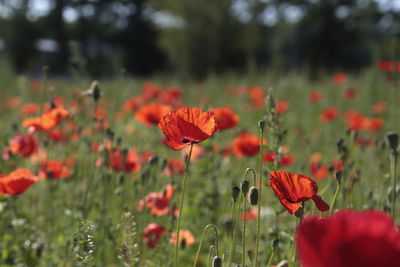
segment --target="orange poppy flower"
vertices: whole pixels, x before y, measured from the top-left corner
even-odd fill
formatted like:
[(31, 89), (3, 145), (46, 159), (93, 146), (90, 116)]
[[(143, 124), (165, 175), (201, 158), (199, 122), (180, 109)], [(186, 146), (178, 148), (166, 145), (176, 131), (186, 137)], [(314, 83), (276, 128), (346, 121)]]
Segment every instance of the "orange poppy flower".
[(279, 101), (278, 103), (277, 101), (276, 108), (276, 112), (279, 113), (284, 113), (288, 110), (289, 106), (289, 102), (285, 101)]
[(140, 103), (138, 99), (132, 97), (132, 98), (127, 99), (124, 103), (122, 108), (124, 112), (127, 112), (134, 111), (139, 107)]
[(159, 216), (163, 216), (169, 213), (170, 210), (169, 205), (174, 192), (174, 187), (170, 184), (168, 184), (163, 192), (159, 192), (156, 197), (153, 201), (153, 205), (151, 205), (151, 209), (150, 213), (153, 215)]
[(162, 117), (163, 117), (172, 110), (171, 106), (158, 103), (151, 103), (142, 107), (136, 111), (135, 115), (135, 119), (149, 127), (153, 125), (157, 125), (160, 121)]
[(177, 175), (182, 175), (184, 172), (184, 158), (178, 159), (169, 158), (168, 160), (167, 158), (167, 165), (165, 169), (163, 171), (164, 175), (168, 176)]
[(47, 160), (42, 164), (42, 168), (39, 172), (39, 176), (41, 179), (52, 178), (50, 179), (55, 179), (64, 178), (62, 179), (68, 178), (71, 174), (70, 170), (69, 170), (68, 166), (65, 165), (63, 161), (57, 160)]
[(321, 180), (325, 178), (329, 173), (328, 168), (321, 164), (317, 162), (311, 162), (310, 168), (312, 176), (317, 180)]
[(124, 150), (120, 148), (116, 148), (114, 149), (109, 151), (109, 167), (113, 169), (114, 171), (135, 172), (139, 171), (141, 169), (140, 158), (134, 149)]
[[(246, 222), (247, 221), (253, 220), (258, 218), (258, 210), (256, 209), (252, 209), (248, 211), (246, 211), (245, 220), (246, 218)], [(239, 217), (240, 220), (243, 221), (243, 213), (241, 213)]]
[(8, 148), (11, 153), (21, 155), (25, 157), (28, 157), (37, 152), (38, 150), (39, 143), (37, 137), (33, 135), (23, 134), (17, 134), (10, 140)]
[(321, 114), (319, 118), (321, 122), (328, 122), (334, 120), (336, 118), (338, 114), (338, 110), (334, 107), (329, 107), (325, 109), (324, 110), (322, 114)]
[(235, 127), (237, 124), (239, 120), (239, 116), (232, 111), (229, 107), (223, 107), (219, 108), (215, 108), (211, 111), (213, 111), (215, 115), (215, 119), (217, 123), (218, 127), (219, 130), (223, 130)]
[(30, 127), (34, 127), (35, 130), (40, 131), (40, 130), (47, 131), (57, 126), (61, 121), (63, 119), (68, 116), (69, 113), (66, 109), (62, 108), (54, 108), (49, 111), (44, 113), (39, 117), (32, 118), (26, 119), (22, 122), (23, 127), (29, 128)]
[[(205, 150), (202, 146), (198, 145), (194, 145), (192, 151), (191, 160), (194, 161), (205, 156)], [(181, 151), (182, 156), (189, 155), (190, 151), (190, 147), (186, 147), (182, 150)]]
[(316, 103), (321, 101), (323, 97), (321, 93), (317, 91), (311, 91), (308, 96), (308, 100), (311, 102), (312, 102)]
[(34, 115), (32, 114), (38, 113), (40, 108), (39, 107), (36, 103), (27, 103), (22, 106), (20, 112), (21, 116)]
[(198, 143), (212, 136), (217, 130), (217, 124), (216, 124), (213, 112), (206, 112), (200, 109), (191, 107), (184, 108), (180, 108), (175, 111), (169, 113), (160, 120), (159, 127), (163, 132), (166, 138), (166, 144), (171, 148), (175, 150), (179, 150), (191, 143)]
[[(234, 139), (232, 145), (232, 150), (234, 154), (238, 157), (251, 156), (258, 154), (260, 150), (260, 138), (257, 136), (247, 132), (242, 132), (239, 136)], [(267, 143), (265, 139), (264, 138), (263, 143), (265, 146)]]
[(373, 114), (378, 114), (383, 112), (387, 109), (388, 105), (386, 102), (379, 102), (375, 104), (374, 104), (371, 109)]
[(382, 118), (376, 117), (378, 118), (375, 118), (367, 119), (366, 124), (366, 128), (369, 130), (367, 131), (373, 132), (378, 131), (382, 128), (384, 123)]
[[(180, 229), (179, 239), (179, 243), (182, 247), (182, 243), (184, 239), (184, 247), (187, 247), (191, 245), (195, 242), (195, 239), (193, 235), (189, 230), (183, 230), (185, 229), (181, 230)], [(176, 245), (177, 238), (176, 237), (177, 234), (174, 232), (172, 233), (171, 234), (170, 243)]]
[(142, 91), (142, 92), (139, 98), (142, 103), (144, 103), (148, 101), (157, 97), (160, 93), (160, 89), (151, 82), (146, 82), (143, 84)]
[(317, 207), (320, 211), (326, 211), (329, 209), (329, 205), (323, 201), (321, 197), (317, 195), (318, 187), (316, 183), (310, 178), (304, 175), (298, 174), (293, 174), (289, 172), (280, 170), (271, 172), (270, 177), (270, 186), (273, 190), (280, 201), (287, 211), (291, 214), (295, 213), (300, 207), (302, 201), (306, 201), (312, 199), (315, 203)]
[(255, 86), (249, 89), (249, 93), (250, 99), (253, 105), (256, 109), (260, 109), (264, 107), (265, 103), (265, 94), (262, 88), (258, 86)]
[(34, 183), (38, 181), (38, 177), (34, 177), (29, 169), (17, 169), (8, 175), (1, 177), (0, 178), (0, 195), (9, 194), (9, 195), (13, 195), (20, 194), (24, 192)]
[(166, 104), (172, 105), (176, 106), (181, 104), (182, 100), (182, 92), (180, 88), (168, 88), (170, 89), (163, 90), (158, 97), (158, 99), (161, 103)]

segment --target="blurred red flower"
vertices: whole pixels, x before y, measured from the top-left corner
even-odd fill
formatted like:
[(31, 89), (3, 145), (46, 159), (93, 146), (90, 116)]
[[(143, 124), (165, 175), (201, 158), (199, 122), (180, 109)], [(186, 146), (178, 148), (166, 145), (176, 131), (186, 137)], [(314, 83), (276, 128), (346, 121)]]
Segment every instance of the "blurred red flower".
[(62, 120), (63, 119), (69, 115), (69, 113), (66, 109), (62, 108), (55, 108), (44, 113), (39, 117), (31, 118), (23, 120), (22, 125), (27, 128), (32, 127), (37, 131), (47, 131), (57, 126)]
[(168, 158), (167, 161), (166, 167), (163, 171), (163, 173), (167, 176), (178, 175), (182, 175), (184, 172), (184, 159), (182, 158), (178, 159)]
[(344, 73), (340, 72), (335, 74), (332, 76), (332, 82), (335, 84), (342, 84), (346, 82), (347, 80), (347, 75)]
[(344, 92), (343, 96), (345, 100), (348, 100), (349, 101), (354, 99), (357, 95), (357, 91), (353, 88), (347, 88)]
[(265, 103), (265, 96), (266, 98), (264, 91), (261, 87), (257, 86), (255, 86), (249, 89), (249, 96), (252, 103), (255, 109), (261, 109), (264, 107)]
[(223, 107), (219, 108), (215, 108), (211, 111), (213, 111), (215, 115), (215, 119), (219, 130), (223, 130), (235, 127), (237, 124), (239, 120), (239, 116), (232, 111), (229, 107)]
[(27, 103), (22, 106), (20, 112), (21, 116), (27, 116), (32, 115), (38, 113), (40, 108), (38, 107), (40, 106), (35, 103)]
[(321, 101), (323, 97), (321, 93), (317, 91), (311, 91), (308, 95), (308, 99), (311, 103), (312, 102), (316, 103)]
[[(195, 242), (195, 239), (192, 233), (188, 230), (182, 229), (184, 230), (180, 230), (179, 239), (179, 243), (182, 247), (182, 243), (183, 245), (185, 247), (187, 247), (191, 245)], [(176, 237), (177, 234), (174, 232), (172, 233), (171, 234), (170, 243), (176, 245), (177, 238)], [(184, 239), (184, 243), (183, 242)]]
[(353, 267), (357, 266), (368, 267), (386, 266), (394, 267), (399, 266), (400, 254), (400, 232), (393, 219), (383, 212), (371, 210), (358, 212), (359, 211), (342, 210), (327, 218), (313, 217), (308, 217), (301, 223), (296, 232), (296, 240), (299, 259), (303, 267)]
[(48, 160), (43, 163), (40, 171), (39, 172), (39, 176), (41, 179), (52, 178), (50, 179), (55, 179), (64, 178), (62, 179), (68, 178), (71, 174), (71, 172), (67, 165), (65, 165), (63, 161), (59, 160)]
[(139, 171), (141, 169), (140, 158), (135, 149), (127, 149), (115, 148), (110, 150), (108, 154), (109, 158), (109, 167), (113, 169), (114, 171), (135, 172)]
[(169, 88), (162, 91), (160, 93), (158, 97), (158, 101), (161, 103), (170, 105), (177, 106), (181, 105), (182, 101), (182, 92), (180, 88), (174, 87), (176, 88)]
[(159, 127), (163, 132), (166, 138), (165, 143), (171, 148), (178, 151), (191, 143), (198, 143), (212, 136), (217, 130), (217, 124), (216, 124), (213, 112), (206, 112), (200, 109), (191, 107), (184, 108), (180, 108), (175, 111), (169, 113), (160, 120)]
[(131, 97), (132, 98), (128, 98), (124, 103), (122, 108), (124, 112), (127, 112), (134, 111), (140, 106), (140, 102), (137, 98)]
[(287, 101), (278, 101), (276, 105), (276, 112), (279, 113), (284, 113), (288, 110), (289, 106), (289, 102)]
[(171, 106), (158, 103), (150, 103), (138, 109), (135, 114), (135, 119), (149, 127), (155, 125), (156, 125), (160, 122), (161, 118), (165, 116), (167, 114), (172, 110)]
[(10, 175), (0, 175), (0, 195), (2, 195), (6, 194), (13, 195), (20, 194), (26, 191), (31, 185), (39, 180), (38, 177), (33, 176), (30, 170), (28, 169), (18, 169), (8, 174)]
[(16, 154), (21, 155), (25, 157), (28, 157), (32, 155), (38, 151), (39, 142), (37, 137), (33, 135), (27, 134), (16, 134), (9, 142), (8, 150), (13, 154)]
[[(246, 212), (245, 218), (247, 222), (248, 221), (252, 220), (257, 219), (258, 215), (258, 210), (256, 209), (252, 209), (247, 211)], [(239, 217), (240, 220), (243, 221), (243, 213), (241, 213)]]
[(378, 114), (383, 112), (387, 110), (388, 104), (385, 102), (379, 102), (375, 104), (374, 104), (371, 109), (372, 113), (374, 114)]
[[(242, 132), (239, 136), (234, 139), (232, 143), (232, 151), (237, 157), (252, 156), (253, 156), (259, 153), (260, 149), (260, 139), (259, 137), (248, 132)], [(266, 145), (267, 141), (264, 139), (262, 144)]]
[(270, 173), (270, 186), (273, 190), (280, 201), (287, 211), (291, 214), (295, 213), (300, 207), (302, 201), (306, 201), (312, 199), (315, 203), (317, 207), (320, 211), (326, 211), (329, 209), (329, 205), (323, 201), (321, 197), (317, 195), (318, 187), (316, 183), (310, 178), (304, 175), (298, 174), (293, 174), (289, 172), (279, 170), (281, 171), (274, 171)]
[(155, 248), (158, 243), (163, 235), (167, 233), (167, 229), (161, 225), (155, 224), (156, 223), (151, 223), (146, 226), (144, 230), (144, 234), (142, 238), (142, 241), (146, 243), (147, 247), (152, 249)]
[(323, 113), (319, 116), (320, 121), (325, 123), (333, 120), (337, 117), (338, 113), (338, 112), (337, 108), (333, 107), (329, 107), (325, 109), (324, 109)]

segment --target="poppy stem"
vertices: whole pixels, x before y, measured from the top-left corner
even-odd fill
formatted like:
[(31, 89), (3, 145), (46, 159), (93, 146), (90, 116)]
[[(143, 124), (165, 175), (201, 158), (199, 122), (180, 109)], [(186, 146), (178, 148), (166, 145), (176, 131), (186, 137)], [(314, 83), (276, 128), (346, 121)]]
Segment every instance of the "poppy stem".
[(246, 202), (245, 195), (243, 195), (243, 225), (242, 242), (242, 266), (245, 266), (245, 238), (246, 220)]
[(188, 171), (192, 153), (193, 145), (193, 143), (191, 143), (189, 155), (187, 159), (184, 177), (183, 186), (181, 197), (179, 212), (178, 221), (177, 237), (174, 260), (174, 267), (177, 267), (178, 263), (178, 259), (179, 243), (179, 238), (180, 228), (181, 218), (182, 214), (184, 197), (185, 191), (186, 186), (187, 176)]
[(330, 216), (333, 211), (334, 210), (337, 197), (340, 191), (341, 185), (342, 172), (340, 171), (336, 172), (335, 174), (337, 182), (337, 187), (333, 198), (330, 207), (329, 214)]
[(208, 259), (207, 263), (207, 267), (211, 266), (210, 265), (211, 259), (211, 254), (213, 249), (215, 253), (215, 249), (214, 245), (211, 245), (209, 251)]
[(395, 150), (393, 150), (390, 156), (390, 166), (392, 183), (391, 202), (391, 214), (394, 220), (396, 221), (396, 216), (395, 218), (396, 212), (396, 207), (395, 209), (396, 199), (396, 194), (397, 196), (396, 187), (396, 164), (398, 156), (398, 152)]
[(217, 257), (218, 255), (218, 233), (217, 228), (216, 226), (212, 224), (208, 224), (204, 229), (202, 234), (200, 242), (196, 255), (193, 265), (193, 267), (196, 267), (197, 263), (198, 257), (199, 256), (203, 241), (205, 233), (206, 233), (207, 229), (212, 228), (214, 229), (216, 238), (215, 246), (215, 250)]
[[(259, 163), (259, 192), (258, 207), (257, 226), (257, 231), (256, 246), (255, 265), (257, 267), (258, 265), (259, 242), (260, 240), (260, 224), (261, 226), (260, 217), (260, 213), (261, 205), (262, 197), (261, 199), (262, 193), (262, 162), (263, 144), (263, 140), (264, 128), (260, 126), (260, 144)], [(254, 186), (256, 186), (255, 183)]]
[(275, 248), (273, 248), (271, 252), (270, 256), (267, 263), (267, 267), (270, 267), (275, 254)]
[[(231, 217), (233, 225), (233, 229), (231, 233), (230, 247), (230, 251), (228, 263), (228, 266), (231, 266), (232, 257), (234, 245), (235, 240), (236, 224), (235, 217), (237, 216), (234, 216), (235, 210), (236, 202), (237, 201), (233, 200), (231, 212)], [(240, 198), (239, 200), (239, 208), (240, 206)]]

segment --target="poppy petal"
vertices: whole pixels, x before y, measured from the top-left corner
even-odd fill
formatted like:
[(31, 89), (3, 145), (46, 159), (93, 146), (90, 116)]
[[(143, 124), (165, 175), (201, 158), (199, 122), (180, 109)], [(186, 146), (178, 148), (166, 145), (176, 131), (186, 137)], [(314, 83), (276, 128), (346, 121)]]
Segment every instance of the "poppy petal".
[(312, 199), (316, 205), (318, 209), (319, 210), (323, 212), (329, 210), (330, 207), (319, 195), (315, 194), (312, 198)]

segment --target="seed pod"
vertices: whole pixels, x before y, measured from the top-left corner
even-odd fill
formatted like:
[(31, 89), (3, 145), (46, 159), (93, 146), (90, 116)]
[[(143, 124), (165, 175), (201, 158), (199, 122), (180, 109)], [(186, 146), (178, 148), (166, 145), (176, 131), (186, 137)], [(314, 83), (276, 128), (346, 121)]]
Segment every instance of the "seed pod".
[(239, 187), (235, 186), (232, 188), (232, 197), (234, 202), (236, 201), (240, 193), (240, 191)]
[(338, 183), (340, 184), (342, 177), (342, 172), (343, 171), (339, 170), (335, 172), (335, 177)]
[(219, 256), (215, 256), (213, 259), (212, 263), (212, 267), (221, 267), (222, 265), (222, 261), (220, 257)]
[(250, 185), (248, 181), (246, 180), (244, 180), (241, 185), (241, 189), (242, 193), (246, 196), (249, 190)]
[(249, 192), (250, 192), (248, 196), (248, 199), (251, 205), (253, 205), (253, 206), (258, 204), (259, 196), (258, 192), (258, 188), (257, 188), (253, 186), (254, 187), (251, 187)]
[(261, 131), (262, 130), (263, 131), (265, 127), (266, 121), (264, 120), (260, 120), (258, 123), (258, 125)]
[(399, 134), (396, 132), (388, 132), (386, 135), (386, 139), (388, 144), (392, 150), (392, 151), (396, 151), (398, 147), (399, 143)]

